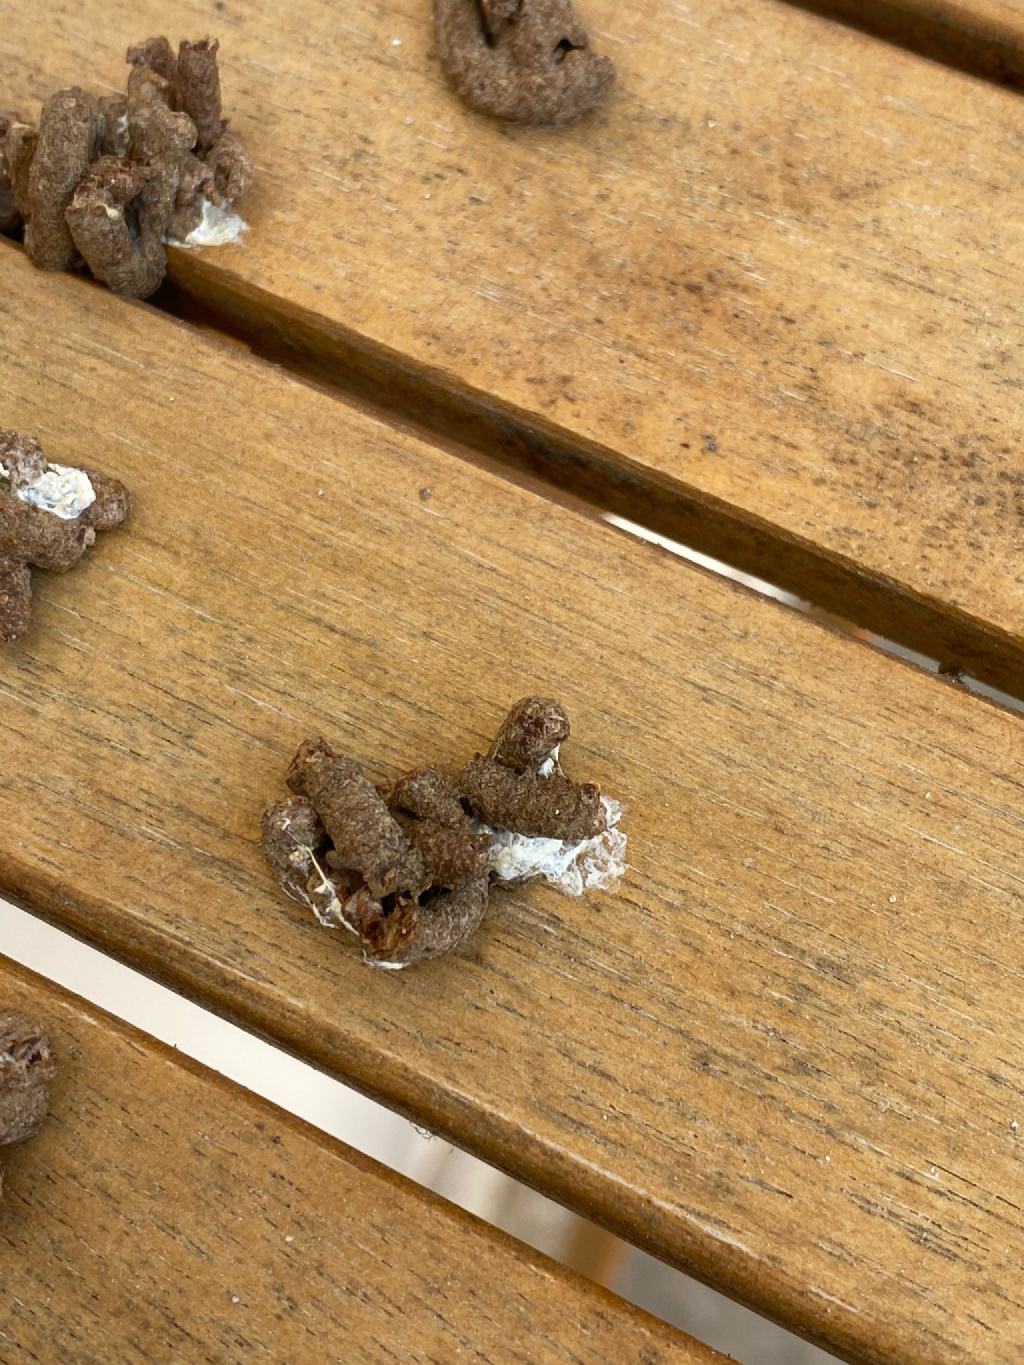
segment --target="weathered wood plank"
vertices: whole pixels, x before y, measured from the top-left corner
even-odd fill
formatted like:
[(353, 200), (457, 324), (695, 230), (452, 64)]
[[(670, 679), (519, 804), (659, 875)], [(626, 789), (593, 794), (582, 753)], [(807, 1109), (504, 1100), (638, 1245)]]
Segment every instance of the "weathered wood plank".
[(327, 0), (217, 8), (206, 0), (65, 0), (50, 7), (45, 33), (31, 7), (0, 0), (0, 90), (26, 106), (63, 81), (123, 81), (123, 47), (142, 32), (215, 30), (222, 36), (228, 106), (259, 161), (261, 180), (246, 209), (253, 227), (245, 249), (175, 256), (172, 274), (188, 305), (210, 307), (227, 326), (512, 458), (535, 464), (601, 501), (1009, 689), (1024, 691), (1024, 467), (1018, 441), (1024, 251), (1018, 201), (1021, 106), (1016, 97), (774, 0), (586, 3), (591, 29), (622, 70), (619, 93), (605, 116), (557, 133), (502, 129), (464, 111), (445, 86), (434, 58), (427, 0), (354, 0), (341, 15)]
[(51, 1095), (51, 1117), (31, 1144), (2, 1153), (9, 1176), (0, 1211), (3, 1296), (0, 1305), (0, 1352), (7, 1361), (74, 1361), (76, 1365), (202, 1361), (479, 1362), (687, 1362), (726, 1365), (722, 1357), (400, 1177), (87, 1004), (0, 958), (0, 998), (46, 1023), (63, 1066)]
[[(4, 757), (0, 786), (0, 889), (392, 1104), (572, 1205), (838, 1350), (868, 1361), (1018, 1361), (1024, 1342), (1021, 1265), (1024, 1044), (1015, 1017), (1024, 966), (1024, 767), (1020, 719), (455, 459), (155, 313), (73, 280), (34, 273), (17, 251), (0, 249), (0, 325), (5, 421), (37, 432), (72, 464), (88, 458), (129, 482), (138, 504), (130, 532), (111, 534), (71, 576), (42, 581), (37, 631), (0, 660)], [(576, 902), (539, 888), (499, 898), (469, 955), (397, 975), (371, 971), (269, 883), (256, 842), (258, 817), (300, 735), (326, 732), (383, 777), (430, 757), (455, 767), (483, 743), (510, 699), (534, 690), (563, 697), (577, 726), (569, 762), (628, 803), (631, 871), (620, 896)]]

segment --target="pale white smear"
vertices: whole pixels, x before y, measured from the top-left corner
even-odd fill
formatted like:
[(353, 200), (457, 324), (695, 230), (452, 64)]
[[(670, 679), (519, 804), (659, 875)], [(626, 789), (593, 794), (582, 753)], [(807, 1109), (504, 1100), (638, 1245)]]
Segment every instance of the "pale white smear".
[(37, 480), (12, 490), (19, 499), (31, 505), (52, 513), (63, 520), (74, 520), (95, 502), (96, 495), (88, 475), (82, 470), (57, 464), (48, 464), (44, 473)]
[(170, 244), (181, 247), (190, 248), (213, 246), (221, 246), (240, 243), (249, 225), (227, 205), (215, 205), (203, 198), (202, 219), (183, 241), (171, 240)]
[(559, 757), (560, 753), (560, 745), (556, 745), (547, 758), (542, 762), (538, 768), (538, 776), (545, 778), (549, 777), (557, 771), (560, 771)]
[(490, 868), (500, 881), (510, 881), (540, 877), (569, 895), (580, 896), (589, 889), (616, 891), (625, 872), (626, 836), (618, 827), (623, 811), (621, 804), (608, 796), (601, 796), (601, 802), (606, 814), (608, 826), (604, 832), (589, 839), (573, 843), (547, 838), (528, 837), (511, 831), (480, 825), (479, 829), (492, 835)]

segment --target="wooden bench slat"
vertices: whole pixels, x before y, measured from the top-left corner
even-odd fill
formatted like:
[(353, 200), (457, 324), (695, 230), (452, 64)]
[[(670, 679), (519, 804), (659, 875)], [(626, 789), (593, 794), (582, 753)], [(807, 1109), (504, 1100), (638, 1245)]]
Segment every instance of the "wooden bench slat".
[[(465, 112), (445, 86), (434, 55), (427, 0), (352, 0), (341, 18), (331, 0), (219, 10), (205, 0), (174, 12), (180, 25), (221, 35), (227, 107), (258, 160), (261, 181), (244, 209), (253, 225), (244, 249), (175, 254), (171, 274), (182, 293), (220, 312), (230, 326), (361, 384), (512, 458), (533, 463), (611, 506), (1013, 691), (1024, 688), (1024, 466), (1019, 447), (1022, 226), (1017, 212), (1021, 107), (1018, 98), (775, 0), (736, 3), (586, 0), (589, 27), (622, 69), (619, 94), (605, 116), (559, 132), (509, 131)], [(0, 0), (0, 86), (9, 102), (30, 105), (61, 82), (122, 80), (125, 43), (170, 21), (158, 0), (89, 0), (56, 6), (44, 33), (31, 6)]]
[[(1024, 1340), (1019, 1271), (1024, 1175), (1014, 1121), (1024, 1120), (1024, 1045), (1013, 1008), (1024, 972), (1024, 770), (1021, 719), (456, 459), (166, 318), (67, 277), (39, 275), (16, 250), (0, 248), (3, 420), (39, 434), (67, 463), (92, 462), (127, 480), (138, 502), (130, 532), (110, 534), (71, 576), (41, 580), (35, 633), (0, 659), (4, 754), (0, 784), (0, 890), (280, 1043), (786, 1323), (862, 1360), (1018, 1361)], [(375, 972), (271, 885), (257, 845), (257, 823), (300, 736), (325, 732), (382, 778), (429, 759), (458, 771), (516, 696), (539, 691), (563, 698), (575, 722), (569, 764), (627, 802), (631, 870), (620, 895), (575, 901), (541, 888), (498, 896), (470, 953), (401, 974)]]
[(0, 1152), (9, 1177), (0, 1206), (3, 1307), (0, 1316), (0, 1352), (5, 1360), (73, 1361), (78, 1365), (170, 1361), (459, 1361), (687, 1362), (726, 1365), (723, 1357), (372, 1161), (62, 990), (0, 959), (0, 1000), (37, 1017), (49, 1030), (63, 1067), (51, 1093), (51, 1116), (31, 1144)]
[(852, 23), (887, 41), (898, 43), (919, 54), (1018, 88), (1024, 87), (1024, 7), (1019, 0), (789, 0), (796, 5)]

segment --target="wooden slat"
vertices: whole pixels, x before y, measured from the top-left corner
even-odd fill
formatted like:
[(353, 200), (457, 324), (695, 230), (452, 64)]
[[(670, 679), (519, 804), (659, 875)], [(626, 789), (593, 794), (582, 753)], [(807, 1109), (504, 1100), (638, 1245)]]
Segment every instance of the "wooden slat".
[(1024, 4), (1019, 0), (789, 0), (796, 5), (853, 24), (886, 41), (899, 43), (915, 53), (1020, 89), (1024, 87)]
[[(136, 491), (131, 532), (111, 534), (73, 575), (42, 582), (37, 631), (0, 661), (5, 749), (0, 788), (0, 889), (382, 1098), (543, 1189), (803, 1331), (861, 1360), (1018, 1362), (1024, 1342), (1020, 1258), (1024, 1049), (1015, 1009), (1024, 970), (1024, 769), (1021, 719), (470, 466), (158, 315), (69, 278), (38, 275), (16, 250), (0, 250), (0, 325), (5, 421), (39, 433), (65, 460), (106, 466)], [(628, 803), (631, 871), (620, 895), (575, 902), (541, 888), (498, 897), (471, 953), (398, 975), (372, 971), (269, 883), (256, 842), (258, 818), (301, 735), (326, 732), (383, 778), (430, 758), (455, 768), (483, 744), (510, 700), (532, 690), (563, 697), (576, 725), (568, 761)]]
[(51, 1116), (33, 1143), (1, 1154), (9, 1175), (0, 1208), (0, 1355), (6, 1361), (101, 1365), (185, 1361), (489, 1362), (687, 1362), (726, 1365), (722, 1357), (393, 1173), (81, 1001), (0, 959), (0, 998), (46, 1023), (63, 1067), (52, 1092)]
[(444, 85), (434, 56), (427, 0), (352, 0), (341, 15), (332, 0), (217, 8), (207, 0), (65, 0), (49, 8), (45, 32), (31, 6), (0, 0), (0, 90), (27, 108), (60, 82), (121, 82), (127, 40), (154, 30), (221, 34), (228, 106), (260, 165), (260, 184), (245, 207), (253, 228), (244, 249), (176, 255), (171, 269), (186, 306), (207, 306), (229, 326), (491, 449), (533, 464), (607, 504), (1016, 692), (1024, 691), (1024, 464), (1019, 447), (1024, 236), (1019, 209), (1021, 103), (1018, 98), (775, 0), (586, 2), (594, 37), (620, 64), (620, 91), (606, 114), (565, 131), (507, 130), (465, 112)]

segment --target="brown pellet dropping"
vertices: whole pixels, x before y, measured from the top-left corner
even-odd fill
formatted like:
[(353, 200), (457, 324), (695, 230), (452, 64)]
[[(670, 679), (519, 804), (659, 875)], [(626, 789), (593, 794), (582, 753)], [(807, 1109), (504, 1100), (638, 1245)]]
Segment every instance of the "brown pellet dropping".
[(147, 170), (139, 163), (107, 155), (94, 162), (78, 184), (66, 213), (67, 222), (74, 241), (91, 273), (114, 292), (128, 297), (147, 298), (158, 288), (164, 277), (166, 261), (162, 238), (153, 228), (154, 215), (145, 212), (144, 190), (151, 182)]
[(455, 889), (487, 876), (490, 840), (487, 835), (473, 834), (467, 824), (460, 828), (453, 828), (429, 819), (419, 819), (399, 814), (396, 818), (410, 844), (422, 858), (429, 886)]
[(224, 132), (226, 126), (222, 117), (220, 80), (217, 59), (219, 41), (207, 38), (197, 42), (181, 41), (179, 48), (177, 67), (177, 95), (181, 108), (193, 122), (197, 131), (196, 152), (204, 157), (217, 143)]
[(38, 1023), (19, 1011), (0, 1009), (0, 1146), (26, 1141), (36, 1133), (47, 1113), (49, 1083), (56, 1073), (56, 1060), (48, 1036)]
[(308, 797), (325, 826), (340, 868), (360, 874), (372, 896), (381, 897), (396, 893), (418, 893), (427, 886), (421, 857), (412, 849), (386, 803), (355, 762), (334, 752), (324, 739), (303, 742), (291, 763), (287, 781), (292, 791)]
[(389, 911), (368, 899), (356, 908), (356, 927), (369, 959), (379, 964), (402, 966), (451, 953), (464, 944), (480, 925), (486, 912), (489, 895), (489, 879), (484, 877), (461, 888), (418, 901), (402, 902)]
[(455, 91), (474, 110), (507, 121), (553, 125), (572, 122), (605, 100), (615, 81), (615, 67), (609, 58), (596, 54), (570, 0), (434, 0), (435, 25), (441, 64)]
[(0, 232), (13, 231), (24, 221), (26, 251), (36, 264), (45, 269), (70, 269), (83, 264), (114, 292), (133, 297), (149, 297), (167, 273), (166, 241), (183, 242), (204, 222), (207, 208), (227, 209), (252, 183), (254, 164), (235, 132), (229, 132), (222, 114), (216, 39), (182, 42), (177, 56), (162, 35), (129, 47), (127, 93), (97, 98), (76, 86), (59, 91), (44, 103), (37, 130), (7, 114), (0, 114)]
[[(57, 1070), (56, 1059), (48, 1036), (38, 1023), (19, 1011), (0, 1008), (0, 1146), (24, 1142), (35, 1135), (45, 1118), (48, 1110), (49, 1086)], [(0, 1172), (0, 1190), (2, 1190), (2, 1172)]]
[(467, 826), (467, 817), (460, 800), (459, 792), (449, 777), (436, 767), (423, 767), (405, 775), (394, 785), (388, 803), (398, 810), (423, 820), (431, 820), (452, 829)]
[(597, 836), (607, 827), (598, 787), (591, 784), (575, 784), (558, 773), (544, 779), (532, 773), (518, 773), (490, 759), (478, 756), (464, 767), (461, 785), (472, 808), (487, 825), (516, 831), (529, 837), (554, 838), (567, 842), (575, 842)]
[(11, 431), (0, 431), (0, 641), (13, 642), (22, 637), (29, 628), (31, 616), (30, 568), (63, 573), (75, 566), (96, 539), (97, 530), (108, 530), (122, 523), (130, 513), (129, 493), (122, 483), (94, 470), (68, 468), (48, 462), (37, 439)]
[(21, 213), (15, 194), (12, 174), (7, 151), (7, 140), (12, 125), (18, 122), (16, 115), (0, 111), (0, 234), (12, 233), (21, 223)]
[(522, 699), (512, 707), (499, 730), (489, 754), (491, 759), (518, 772), (536, 772), (540, 764), (551, 756), (569, 736), (570, 728), (568, 717), (563, 707), (552, 699), (531, 696)]
[(100, 140), (100, 111), (95, 97), (76, 87), (59, 91), (46, 101), (41, 114), (37, 139), (28, 175), (25, 248), (34, 264), (46, 270), (67, 270), (77, 262), (78, 254), (64, 215), (75, 189), (98, 151)]

